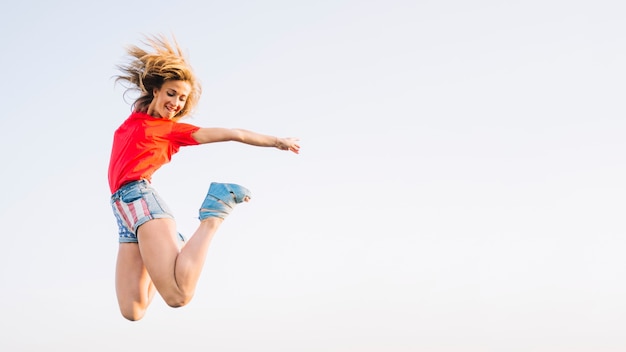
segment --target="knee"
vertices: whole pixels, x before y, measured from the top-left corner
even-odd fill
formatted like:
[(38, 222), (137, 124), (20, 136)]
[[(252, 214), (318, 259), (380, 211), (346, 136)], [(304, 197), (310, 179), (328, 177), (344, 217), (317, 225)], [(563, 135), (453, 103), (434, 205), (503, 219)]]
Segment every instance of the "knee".
[(122, 316), (126, 319), (130, 321), (137, 321), (143, 318), (147, 310), (143, 309), (138, 309), (134, 308), (128, 309), (123, 309), (122, 307), (121, 312)]
[(191, 301), (192, 295), (181, 294), (179, 295), (172, 295), (174, 296), (163, 297), (166, 304), (171, 307), (174, 308), (178, 308), (182, 307), (186, 305)]

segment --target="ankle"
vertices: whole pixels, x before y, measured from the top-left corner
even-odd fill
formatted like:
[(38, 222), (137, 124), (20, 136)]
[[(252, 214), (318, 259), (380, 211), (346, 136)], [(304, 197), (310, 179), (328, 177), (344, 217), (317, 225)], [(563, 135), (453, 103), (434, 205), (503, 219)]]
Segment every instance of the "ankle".
[(221, 225), (224, 220), (223, 218), (215, 217), (211, 216), (200, 220), (200, 227), (209, 228), (217, 227), (217, 226)]

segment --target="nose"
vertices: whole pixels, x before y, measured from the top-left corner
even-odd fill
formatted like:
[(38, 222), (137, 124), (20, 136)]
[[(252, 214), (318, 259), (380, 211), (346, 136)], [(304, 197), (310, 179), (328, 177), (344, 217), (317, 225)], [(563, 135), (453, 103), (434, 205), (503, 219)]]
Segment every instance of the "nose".
[(179, 99), (178, 101), (177, 97), (168, 97), (168, 103), (171, 105), (175, 107), (178, 107), (179, 105)]

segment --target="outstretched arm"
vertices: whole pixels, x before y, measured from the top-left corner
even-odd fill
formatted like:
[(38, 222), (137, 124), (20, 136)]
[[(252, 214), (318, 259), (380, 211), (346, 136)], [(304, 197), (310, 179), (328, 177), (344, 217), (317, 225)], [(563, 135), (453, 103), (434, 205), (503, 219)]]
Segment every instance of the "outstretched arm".
[(266, 135), (246, 130), (240, 129), (214, 128), (201, 128), (192, 134), (192, 137), (200, 144), (229, 141), (234, 141), (250, 145), (262, 147), (274, 147), (283, 150), (290, 150), (298, 155), (300, 147), (298, 143), (299, 139), (295, 138), (282, 138)]

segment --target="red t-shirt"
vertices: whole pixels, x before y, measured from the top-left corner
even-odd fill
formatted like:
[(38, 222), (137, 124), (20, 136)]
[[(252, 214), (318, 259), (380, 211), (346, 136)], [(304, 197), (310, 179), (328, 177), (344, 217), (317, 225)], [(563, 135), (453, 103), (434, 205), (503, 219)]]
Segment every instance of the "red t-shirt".
[(180, 147), (199, 144), (191, 135), (200, 128), (193, 125), (177, 122), (167, 119), (153, 117), (145, 113), (135, 112), (115, 131), (108, 173), (109, 185), (112, 193), (118, 190), (125, 183), (142, 179), (150, 181), (153, 173), (163, 165), (169, 162), (174, 154), (178, 152)]

